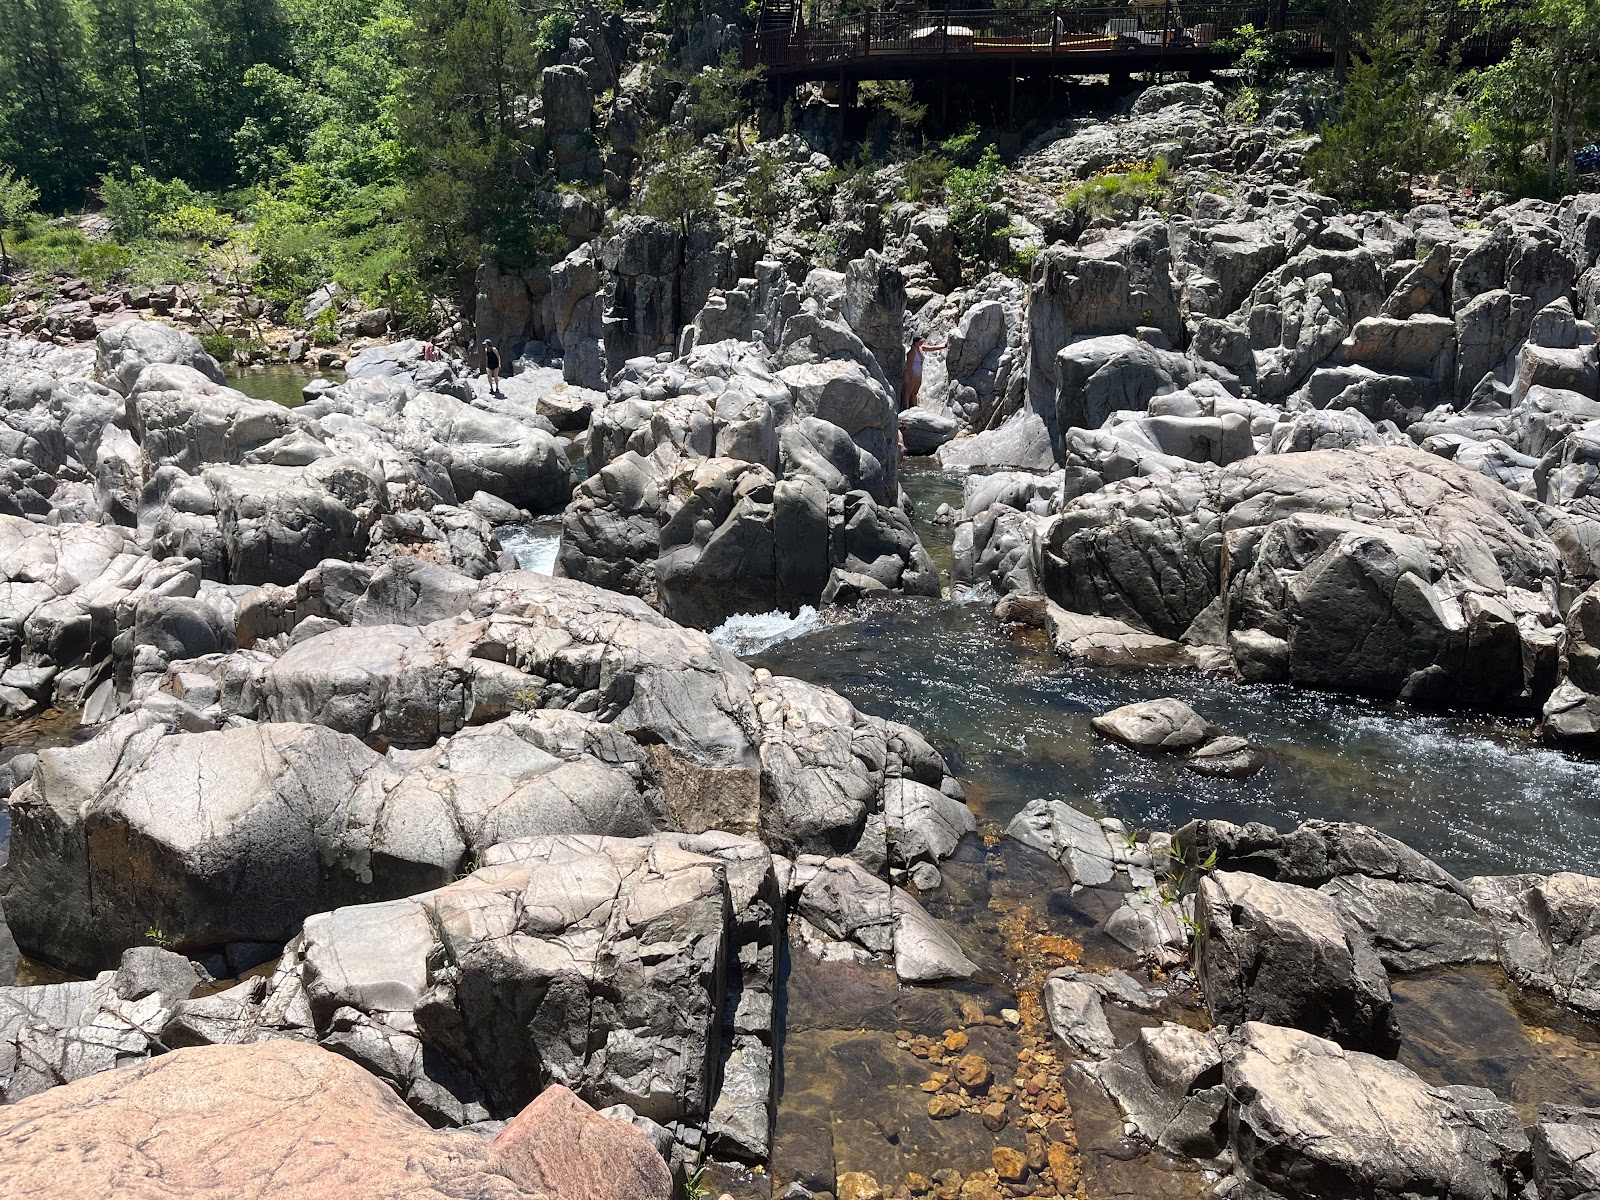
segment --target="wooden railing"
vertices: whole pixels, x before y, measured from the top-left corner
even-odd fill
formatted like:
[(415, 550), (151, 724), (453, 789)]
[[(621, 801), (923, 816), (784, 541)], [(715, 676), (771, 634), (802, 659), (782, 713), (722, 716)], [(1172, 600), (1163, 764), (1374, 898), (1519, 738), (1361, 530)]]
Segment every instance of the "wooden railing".
[[(746, 66), (764, 66), (777, 73), (836, 65), (870, 76), (873, 67), (953, 59), (979, 64), (985, 58), (1026, 59), (1046, 68), (1055, 63), (1068, 72), (1075, 57), (1093, 55), (1097, 61), (1124, 59), (1134, 68), (1181, 54), (1186, 60), (1215, 52), (1219, 66), (1230, 60), (1228, 41), (1245, 25), (1275, 34), (1279, 49), (1292, 62), (1317, 60), (1332, 55), (1333, 44), (1320, 15), (1289, 12), (1283, 3), (1181, 5), (1168, 2), (1165, 6), (1076, 8), (954, 9), (868, 13), (809, 24), (797, 14), (790, 28), (765, 27), (745, 37)], [(1453, 20), (1445, 39), (1466, 47), (1471, 29), (1465, 20)], [(1470, 57), (1483, 62), (1497, 58), (1504, 48), (1472, 42)]]

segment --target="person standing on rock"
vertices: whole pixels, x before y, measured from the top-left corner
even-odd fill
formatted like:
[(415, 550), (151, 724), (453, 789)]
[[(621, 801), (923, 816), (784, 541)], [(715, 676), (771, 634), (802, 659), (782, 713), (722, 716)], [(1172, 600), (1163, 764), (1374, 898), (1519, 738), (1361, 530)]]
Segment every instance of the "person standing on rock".
[[(918, 336), (913, 338), (906, 356), (902, 384), (902, 394), (900, 408), (902, 412), (915, 406), (920, 392), (925, 364), (925, 353), (945, 350), (945, 345), (932, 345), (927, 343), (923, 337)], [(903, 434), (900, 438), (900, 450), (905, 452)]]
[(916, 405), (922, 383), (926, 353), (942, 351), (946, 348), (944, 344), (936, 345), (928, 344), (923, 337), (917, 336), (912, 340), (906, 359), (903, 378), (901, 410), (903, 411)]
[(499, 395), (499, 377), (501, 366), (501, 361), (499, 351), (491, 339), (484, 339), (483, 344), (485, 370), (488, 378), (490, 395)]

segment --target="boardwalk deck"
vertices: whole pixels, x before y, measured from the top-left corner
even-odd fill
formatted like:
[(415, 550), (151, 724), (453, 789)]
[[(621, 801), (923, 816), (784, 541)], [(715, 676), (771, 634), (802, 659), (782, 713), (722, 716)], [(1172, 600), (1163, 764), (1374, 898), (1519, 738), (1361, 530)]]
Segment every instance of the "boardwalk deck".
[[(756, 30), (745, 37), (745, 65), (764, 67), (773, 82), (907, 78), (937, 73), (1076, 74), (1155, 71), (1200, 71), (1229, 66), (1235, 56), (1228, 41), (1245, 24), (1278, 34), (1290, 64), (1303, 67), (1328, 66), (1335, 48), (1321, 17), (1288, 11), (1284, 4), (1164, 5), (1069, 8), (895, 10), (807, 23), (799, 9), (786, 5), (764, 9)], [(1454, 9), (1446, 35), (1468, 66), (1498, 60), (1506, 47), (1472, 32), (1469, 15)]]

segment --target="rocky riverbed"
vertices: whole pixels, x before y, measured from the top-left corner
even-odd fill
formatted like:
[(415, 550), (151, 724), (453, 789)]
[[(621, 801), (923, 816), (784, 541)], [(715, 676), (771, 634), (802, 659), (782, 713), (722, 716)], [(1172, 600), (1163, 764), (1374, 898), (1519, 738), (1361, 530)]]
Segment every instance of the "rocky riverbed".
[[(541, 281), (486, 275), (476, 317), (526, 353), (502, 392), (415, 341), (376, 341), (321, 377), (231, 376), (186, 332), (126, 310), (0, 342), (0, 701), (8, 839), (0, 902), (24, 964), (0, 1000), (0, 1175), (44, 1195), (117, 1195), (138, 1174), (161, 1196), (217, 1185), (218, 1162), (290, 1187), (384, 1195), (837, 1197), (1240, 1196), (1569, 1200), (1600, 1189), (1600, 819), (1594, 814), (1600, 530), (1591, 490), (1600, 406), (1600, 197), (1353, 215), (1287, 181), (1309, 142), (1291, 112), (1247, 137), (1221, 128), (1216, 90), (1187, 84), (1150, 89), (1117, 120), (1062, 129), (1024, 156), (1013, 207), (1039, 248), (1025, 283), (962, 256), (943, 212), (874, 204), (868, 220), (804, 208), (765, 243), (729, 229), (687, 256), (678, 230), (635, 216), (584, 242)], [(1168, 208), (1084, 221), (1051, 199), (1057, 183), (1104, 167), (1108, 136), (1228, 177)], [(909, 333), (949, 340), (914, 407), (899, 403)], [(817, 268), (798, 248), (808, 222), (834, 229), (841, 270)], [(821, 157), (793, 135), (770, 142), (803, 179)]]

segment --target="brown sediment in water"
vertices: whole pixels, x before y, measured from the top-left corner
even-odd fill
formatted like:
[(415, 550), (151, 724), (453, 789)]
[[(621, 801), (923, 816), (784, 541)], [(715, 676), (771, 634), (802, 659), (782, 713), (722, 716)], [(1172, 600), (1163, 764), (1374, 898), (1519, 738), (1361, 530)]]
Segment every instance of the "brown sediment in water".
[(14, 754), (68, 744), (87, 734), (79, 725), (80, 711), (75, 709), (64, 710), (52, 708), (15, 721), (0, 723), (0, 749), (11, 753), (0, 754), (0, 759), (9, 758)]
[[(1052, 970), (1082, 961), (1082, 948), (1074, 941), (1051, 932), (1029, 904), (996, 897), (986, 907), (997, 916), (1004, 947), (1007, 981), (1015, 1004), (993, 1014), (972, 997), (961, 1002), (959, 1019), (937, 1036), (897, 1031), (896, 1047), (935, 1068), (920, 1086), (927, 1095), (929, 1120), (972, 1122), (997, 1135), (1010, 1128), (1013, 1142), (1021, 1135), (1020, 1146), (994, 1138), (988, 1167), (961, 1172), (951, 1167), (928, 1175), (910, 1171), (902, 1184), (911, 1195), (930, 1194), (938, 1200), (981, 1200), (1018, 1195), (1071, 1196), (1079, 1193), (1082, 1177), (1075, 1130), (1062, 1076), (1067, 1065), (1057, 1045), (1041, 999), (1044, 981)], [(988, 1055), (1003, 1045), (1011, 1051), (1003, 1061)], [(1007, 1037), (981, 1036), (991, 1029), (1006, 1031)]]

